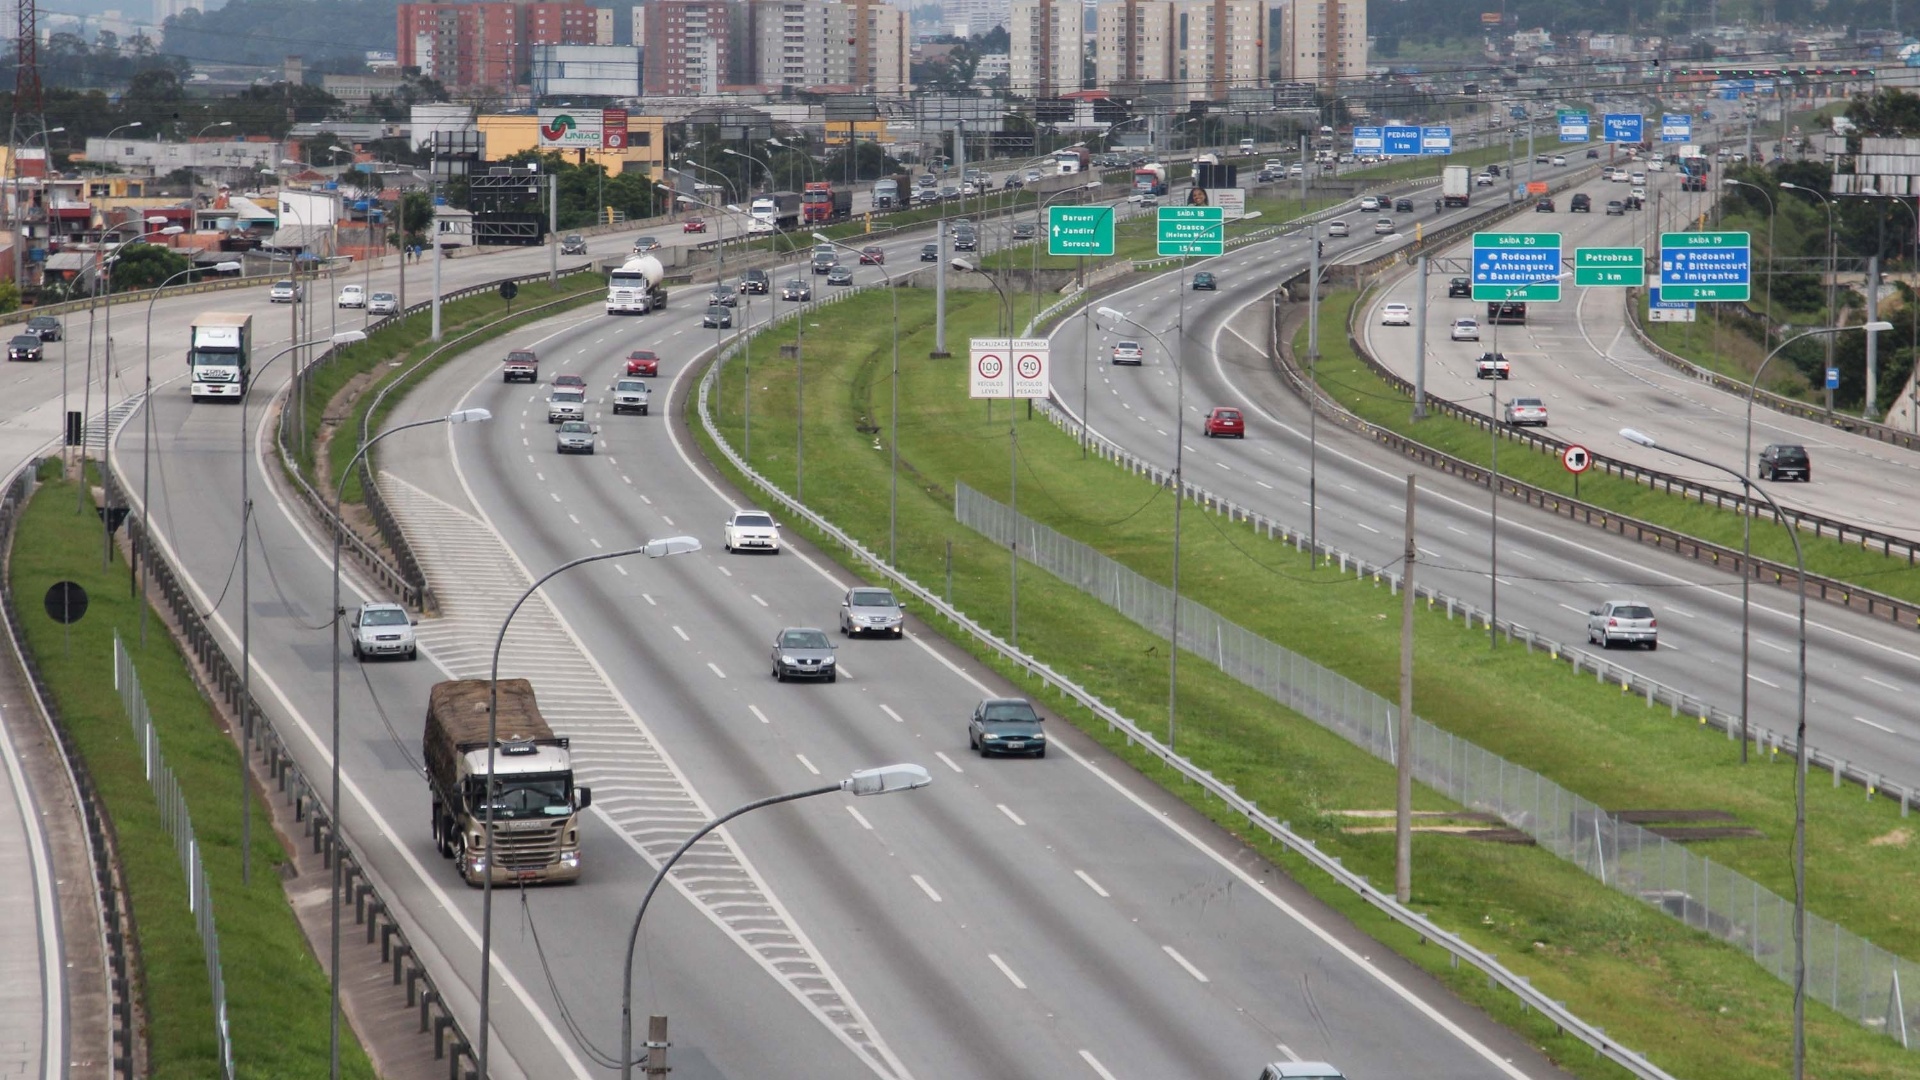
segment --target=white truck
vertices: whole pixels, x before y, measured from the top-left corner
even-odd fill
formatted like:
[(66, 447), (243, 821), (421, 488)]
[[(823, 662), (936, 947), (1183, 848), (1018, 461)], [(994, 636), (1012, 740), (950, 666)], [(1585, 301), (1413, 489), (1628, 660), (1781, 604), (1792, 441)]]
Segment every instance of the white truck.
[(610, 272), (605, 309), (607, 314), (647, 314), (666, 305), (666, 291), (659, 285), (664, 276), (664, 268), (658, 259), (650, 255), (641, 255), (627, 260), (624, 264)]
[(1469, 205), (1472, 180), (1469, 167), (1464, 166), (1445, 166), (1441, 176), (1442, 199), (1445, 207), (1464, 207)]
[(650, 406), (650, 386), (641, 378), (623, 376), (616, 379), (610, 389), (613, 396), (612, 411), (615, 415), (631, 411), (643, 416), (648, 415)]
[(213, 399), (241, 400), (250, 384), (251, 336), (252, 315), (248, 314), (205, 313), (195, 318), (190, 328), (189, 366), (191, 399), (195, 402)]

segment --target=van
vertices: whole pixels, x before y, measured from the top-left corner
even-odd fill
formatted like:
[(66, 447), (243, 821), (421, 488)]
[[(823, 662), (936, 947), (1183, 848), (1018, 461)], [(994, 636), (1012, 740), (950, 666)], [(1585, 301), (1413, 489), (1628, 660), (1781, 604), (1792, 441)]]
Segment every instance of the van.
[(1239, 144), (1239, 152), (1244, 155), (1252, 155), (1256, 150), (1256, 143), (1252, 138), (1242, 139)]

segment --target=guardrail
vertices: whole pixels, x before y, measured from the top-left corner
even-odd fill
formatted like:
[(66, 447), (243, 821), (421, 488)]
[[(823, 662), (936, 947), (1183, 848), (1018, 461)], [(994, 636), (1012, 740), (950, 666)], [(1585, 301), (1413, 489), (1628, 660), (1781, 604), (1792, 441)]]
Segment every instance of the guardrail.
[(711, 417), (710, 395), (721, 371), (742, 345), (738, 339), (715, 354), (711, 349), (704, 354), (708, 366), (697, 384), (697, 411), (701, 425), (730, 464), (766, 495), (846, 551), (868, 573), (886, 579), (1011, 664), (1078, 703), (1137, 746), (1229, 806), (1257, 828), (1359, 896), (1384, 915), (1447, 951), (1457, 963), (1464, 962), (1572, 1035), (1641, 1080), (1674, 1080), (1640, 1054), (1623, 1046), (1498, 963), (1495, 958), (1399, 903), (1318, 849), (1311, 840), (1293, 832), (1286, 823), (1275, 820), (1223, 782), (1167, 748), (1152, 735), (1047, 664), (1007, 643), (927, 588), (892, 567), (849, 534), (812, 511), (751, 467), (723, 436)]
[(149, 302), (157, 296), (171, 297), (268, 285), (282, 278), (276, 275), (230, 277), (166, 287), (162, 289), (131, 290), (31, 307), (24, 307), (0, 316), (0, 326), (24, 322), (36, 316), (49, 315), (64, 315), (88, 310), (97, 303), (112, 304)]
[[(87, 857), (99, 921), (94, 930), (100, 935), (107, 968), (107, 984), (111, 1002), (109, 1059), (113, 1076), (134, 1080), (141, 1055), (138, 1048), (142, 1028), (135, 1023), (133, 974), (130, 953), (133, 930), (129, 896), (111, 820), (79, 747), (73, 741), (33, 654), (26, 648), (24, 628), (12, 588), (10, 572), (0, 572), (0, 609), (11, 654), (31, 689), (40, 719), (58, 746), (66, 777), (87, 837)], [(10, 561), (15, 528), (35, 485), (41, 458), (31, 458), (12, 473), (0, 498), (0, 555)], [(96, 1051), (78, 1045), (72, 1049), (77, 1058)], [(81, 927), (69, 924), (67, 930), (77, 932)]]
[[(1920, 450), (1920, 435), (1855, 416), (1835, 412), (1760, 388), (1754, 395), (1755, 402), (1777, 412), (1821, 423), (1834, 428), (1908, 450)], [(1725, 392), (1746, 398), (1751, 384), (1705, 368), (1660, 346), (1644, 330), (1639, 309), (1640, 289), (1627, 290), (1623, 300), (1626, 306), (1628, 326), (1640, 344), (1673, 369)]]
[[(394, 913), (403, 906), (390, 903), (373, 883), (346, 836), (337, 836), (333, 815), (320, 797), (320, 790), (298, 766), (290, 748), (254, 697), (243, 692), (241, 675), (212, 631), (167, 555), (145, 535), (144, 515), (129, 514), (126, 524), (131, 539), (145, 555), (148, 574), (179, 628), (183, 646), (192, 653), (208, 676), (207, 692), (218, 697), (239, 721), (244, 741), (259, 755), (246, 763), (250, 776), (258, 764), (266, 770), (262, 788), (275, 787), (290, 806), (315, 855), (327, 856), (330, 841), (338, 839), (343, 909), (350, 899), (355, 925), (365, 925), (367, 944), (380, 940), (382, 962), (392, 964), (392, 986), (405, 986), (407, 1008), (419, 1007), (419, 1034), (432, 1034), (436, 1059), (448, 1058), (450, 1080), (471, 1075), (477, 1066), (472, 1044)], [(101, 477), (108, 505), (133, 505), (108, 456), (101, 463)]]

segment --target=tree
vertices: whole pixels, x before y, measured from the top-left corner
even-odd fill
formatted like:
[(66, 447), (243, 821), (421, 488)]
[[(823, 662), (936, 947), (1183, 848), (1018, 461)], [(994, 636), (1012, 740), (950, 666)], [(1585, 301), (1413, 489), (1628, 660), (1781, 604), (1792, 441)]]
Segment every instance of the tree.
[(13, 281), (0, 281), (0, 314), (9, 313), (19, 309), (21, 302), (21, 293), (19, 288)]
[(395, 247), (404, 249), (410, 247), (428, 245), (433, 221), (433, 206), (430, 194), (425, 191), (409, 191), (401, 195), (395, 216), (394, 227), (389, 233), (390, 241)]
[(1879, 137), (1905, 137), (1920, 135), (1920, 96), (1890, 87), (1875, 93), (1856, 95), (1844, 113), (1857, 130), (1858, 136)]
[(150, 244), (129, 244), (119, 252), (110, 276), (110, 283), (114, 291), (134, 291), (156, 287), (169, 278), (188, 269), (190, 263), (186, 258), (169, 248)]

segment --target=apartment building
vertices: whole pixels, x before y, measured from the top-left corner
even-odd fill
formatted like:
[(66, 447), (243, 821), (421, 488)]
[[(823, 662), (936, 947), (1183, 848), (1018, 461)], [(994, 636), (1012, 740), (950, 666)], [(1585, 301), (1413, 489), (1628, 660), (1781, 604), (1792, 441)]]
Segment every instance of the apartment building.
[(534, 44), (570, 45), (596, 43), (598, 20), (595, 7), (581, 2), (533, 3), (402, 3), (397, 12), (397, 65), (417, 68), (451, 88), (488, 87), (509, 90), (525, 82)]
[(1013, 0), (1007, 27), (1010, 39), (1009, 84), (1012, 93), (1040, 98), (1051, 97), (1082, 90), (1084, 49), (1083, 6), (1079, 0)]
[(642, 6), (643, 28), (635, 31), (636, 40), (645, 42), (644, 89), (646, 96), (687, 96), (716, 94), (722, 86), (734, 84), (734, 53), (736, 45), (734, 9), (741, 6), (723, 0), (655, 0)]
[(837, 88), (860, 93), (899, 94), (910, 89), (908, 13), (881, 0), (751, 0), (743, 43), (741, 81), (769, 87), (779, 86), (800, 89)]
[(1280, 40), (1281, 78), (1291, 82), (1313, 83), (1331, 91), (1338, 80), (1364, 78), (1367, 68), (1367, 25), (1365, 0), (1293, 0), (1283, 7)]
[(1267, 0), (1108, 0), (1096, 9), (1095, 73), (1100, 87), (1143, 82), (1164, 82), (1170, 85), (1176, 102), (1228, 99), (1230, 91), (1269, 86), (1267, 28), (1272, 6)]

